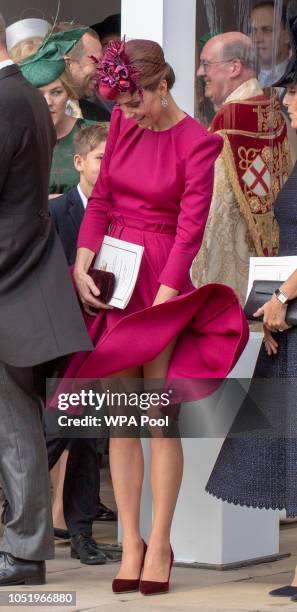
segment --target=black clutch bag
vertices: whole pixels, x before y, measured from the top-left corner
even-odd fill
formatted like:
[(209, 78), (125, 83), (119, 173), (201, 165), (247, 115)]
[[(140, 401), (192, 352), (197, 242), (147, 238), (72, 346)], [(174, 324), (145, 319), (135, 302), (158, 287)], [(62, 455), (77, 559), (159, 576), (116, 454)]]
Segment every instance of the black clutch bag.
[[(255, 280), (245, 306), (244, 309), (247, 319), (255, 322), (261, 320), (253, 316), (254, 313), (267, 302), (271, 299), (276, 289), (280, 288), (283, 283), (282, 281), (275, 281)], [(293, 326), (297, 326), (297, 297), (288, 303), (286, 319), (287, 324)]]
[(99, 300), (105, 303), (109, 302), (113, 295), (114, 290), (115, 286), (115, 275), (111, 272), (106, 271), (93, 268), (91, 268), (88, 273), (92, 278), (95, 284), (100, 292)]

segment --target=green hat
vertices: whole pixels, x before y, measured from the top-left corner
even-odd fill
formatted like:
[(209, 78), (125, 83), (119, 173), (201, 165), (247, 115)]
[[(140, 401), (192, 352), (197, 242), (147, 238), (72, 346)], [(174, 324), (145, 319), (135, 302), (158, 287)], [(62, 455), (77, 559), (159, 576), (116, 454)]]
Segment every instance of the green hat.
[(88, 30), (86, 26), (85, 28), (76, 28), (71, 30), (56, 33), (47, 38), (35, 53), (24, 60), (19, 67), (23, 75), (30, 83), (36, 87), (42, 87), (58, 79), (65, 70), (65, 62), (63, 58), (76, 44)]

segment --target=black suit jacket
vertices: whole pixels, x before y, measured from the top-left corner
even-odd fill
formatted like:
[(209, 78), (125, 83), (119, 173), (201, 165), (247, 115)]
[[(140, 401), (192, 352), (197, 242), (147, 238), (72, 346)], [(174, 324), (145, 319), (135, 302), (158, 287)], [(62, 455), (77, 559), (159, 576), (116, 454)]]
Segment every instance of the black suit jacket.
[(69, 273), (62, 247), (51, 220), (48, 210), (48, 189), (52, 152), (56, 139), (55, 132), (47, 104), (40, 92), (24, 79), (16, 65), (11, 65), (0, 70), (0, 313), (0, 361), (19, 367), (28, 367), (80, 350), (91, 350), (92, 346), (86, 332), (77, 300), (69, 277)]
[(49, 206), (53, 221), (62, 243), (68, 264), (73, 265), (75, 261), (77, 240), (80, 227), (84, 214), (84, 206), (76, 186), (62, 196), (51, 200), (50, 199)]

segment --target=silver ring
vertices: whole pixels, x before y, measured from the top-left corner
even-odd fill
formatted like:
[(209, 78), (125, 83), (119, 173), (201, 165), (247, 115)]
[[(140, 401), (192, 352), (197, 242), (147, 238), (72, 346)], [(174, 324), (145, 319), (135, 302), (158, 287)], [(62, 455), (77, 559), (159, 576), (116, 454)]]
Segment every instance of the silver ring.
[(282, 329), (278, 329), (278, 332), (282, 332), (281, 333), (285, 331)]

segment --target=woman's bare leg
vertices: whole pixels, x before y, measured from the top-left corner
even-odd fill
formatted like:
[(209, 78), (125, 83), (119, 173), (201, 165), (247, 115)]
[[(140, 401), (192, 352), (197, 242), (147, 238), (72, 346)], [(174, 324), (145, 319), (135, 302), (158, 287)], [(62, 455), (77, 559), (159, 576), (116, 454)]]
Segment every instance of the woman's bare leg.
[(292, 586), (297, 587), (297, 565), (295, 568), (295, 571), (292, 582), (291, 583)]
[(183, 456), (182, 447), (180, 439), (172, 438), (151, 438), (151, 482), (153, 502), (153, 522), (146, 559), (143, 580), (162, 581), (167, 581), (170, 555), (170, 534), (173, 517), (182, 479), (183, 467)]
[[(123, 554), (121, 566), (116, 578), (127, 579), (137, 579), (139, 575), (143, 552), (143, 545), (139, 529), (140, 515), (140, 505), (144, 468), (143, 455), (141, 443), (139, 438), (122, 438), (110, 436), (110, 466), (115, 497), (120, 518), (123, 530)], [(129, 370), (117, 374), (116, 378), (142, 378), (142, 371), (139, 369)]]
[[(173, 516), (182, 479), (183, 467), (183, 455), (181, 442), (179, 438), (151, 437), (151, 482), (153, 502), (153, 522), (142, 580), (167, 581), (168, 577), (170, 554), (170, 533)], [(169, 362), (175, 345), (174, 340), (154, 361), (144, 366), (144, 378), (162, 379), (166, 377)]]

